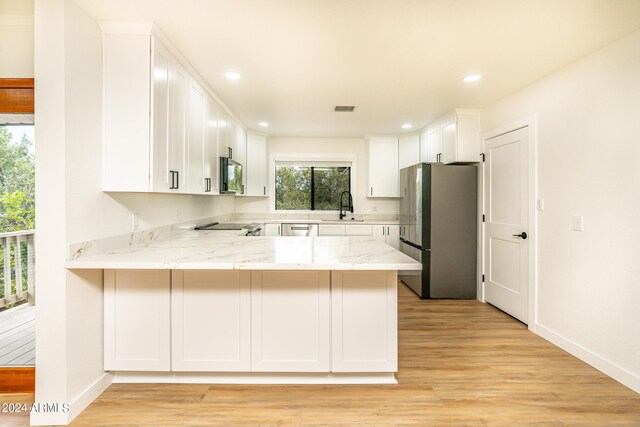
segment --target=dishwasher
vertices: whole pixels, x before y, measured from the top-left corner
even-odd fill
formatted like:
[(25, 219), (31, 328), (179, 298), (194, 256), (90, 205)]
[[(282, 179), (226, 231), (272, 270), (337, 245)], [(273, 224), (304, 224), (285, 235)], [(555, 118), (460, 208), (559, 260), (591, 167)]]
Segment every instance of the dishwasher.
[(289, 223), (282, 225), (282, 236), (295, 236), (299, 237), (318, 236), (318, 224), (298, 223)]

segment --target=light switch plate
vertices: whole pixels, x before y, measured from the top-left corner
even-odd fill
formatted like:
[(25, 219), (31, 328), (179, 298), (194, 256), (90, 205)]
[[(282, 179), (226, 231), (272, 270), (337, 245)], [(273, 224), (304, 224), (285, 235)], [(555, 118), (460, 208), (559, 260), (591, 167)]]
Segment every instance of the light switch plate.
[(540, 198), (537, 199), (537, 210), (539, 211), (543, 211), (544, 209), (544, 199), (540, 197)]
[(573, 230), (576, 231), (580, 231), (580, 232), (584, 231), (584, 217), (581, 215), (574, 215), (573, 218)]

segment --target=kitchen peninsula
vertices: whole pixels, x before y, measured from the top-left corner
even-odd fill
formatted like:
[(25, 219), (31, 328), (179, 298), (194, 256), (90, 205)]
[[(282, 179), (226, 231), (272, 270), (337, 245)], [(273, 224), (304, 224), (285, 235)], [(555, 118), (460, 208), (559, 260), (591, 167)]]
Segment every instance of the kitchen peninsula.
[(249, 237), (216, 235), (210, 232), (185, 231), (167, 239), (79, 258), (68, 262), (67, 269), (104, 269), (104, 370), (114, 373), (114, 382), (235, 383), (393, 383), (397, 364), (397, 270), (420, 270), (420, 264), (381, 241), (371, 237)]

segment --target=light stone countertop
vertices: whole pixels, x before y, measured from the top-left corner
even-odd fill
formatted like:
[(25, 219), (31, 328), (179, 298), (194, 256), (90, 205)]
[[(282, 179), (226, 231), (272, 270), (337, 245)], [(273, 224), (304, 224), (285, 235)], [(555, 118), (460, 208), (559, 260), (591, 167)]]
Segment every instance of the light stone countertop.
[(153, 241), (143, 245), (118, 249), (69, 261), (65, 264), (68, 269), (226, 269), (265, 270), (421, 270), (421, 264), (374, 237), (247, 237), (228, 234), (217, 231), (185, 231), (167, 240)]

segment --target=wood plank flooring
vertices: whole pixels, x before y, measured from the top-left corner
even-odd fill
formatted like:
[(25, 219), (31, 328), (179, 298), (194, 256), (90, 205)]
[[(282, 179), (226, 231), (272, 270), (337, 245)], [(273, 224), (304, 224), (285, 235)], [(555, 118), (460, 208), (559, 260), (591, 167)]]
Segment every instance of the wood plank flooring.
[(0, 312), (0, 366), (35, 366), (35, 306), (23, 304), (19, 306), (2, 312)]
[(421, 301), (401, 283), (399, 293), (399, 368), (397, 385), (282, 385), (148, 385), (114, 384), (74, 421), (73, 426), (289, 426), (312, 425), (367, 426), (436, 426), (440, 425), (489, 426), (533, 425), (640, 426), (640, 396), (627, 388), (528, 331), (525, 326), (490, 306), (474, 301)]

